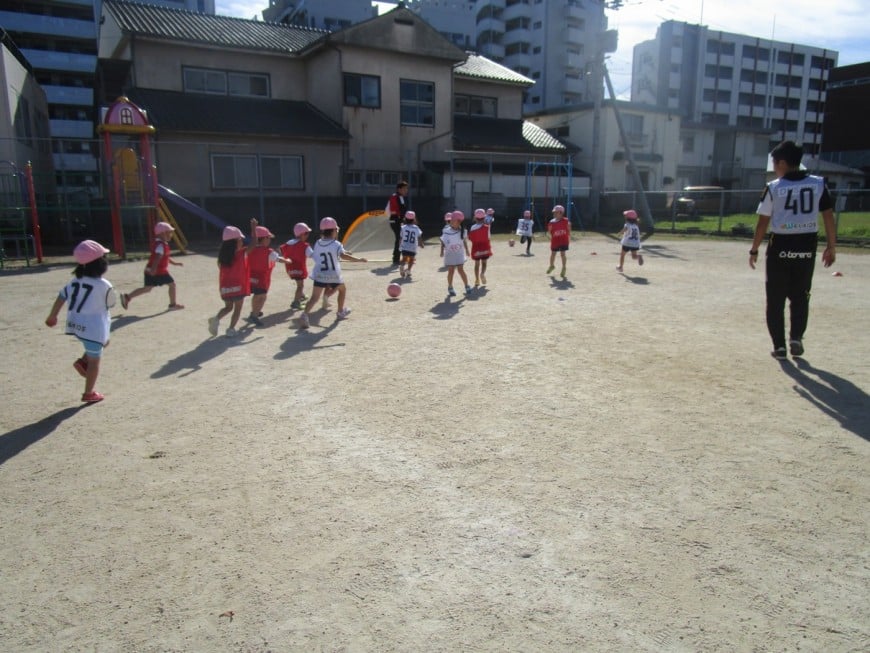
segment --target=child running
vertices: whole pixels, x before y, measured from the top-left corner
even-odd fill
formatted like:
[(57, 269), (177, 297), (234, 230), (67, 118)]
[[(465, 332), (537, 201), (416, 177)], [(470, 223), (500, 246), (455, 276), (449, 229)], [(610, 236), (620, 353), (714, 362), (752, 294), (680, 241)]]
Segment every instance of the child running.
[(549, 222), (547, 227), (550, 238), (550, 247), (551, 251), (548, 268), (546, 274), (552, 273), (555, 266), (555, 257), (557, 252), (560, 254), (562, 266), (560, 275), (562, 279), (566, 279), (566, 252), (569, 250), (571, 229), (569, 219), (564, 215), (565, 210), (562, 205), (556, 205), (552, 210), (553, 217)]
[(304, 295), (304, 280), (308, 278), (307, 258), (311, 257), (313, 252), (307, 241), (308, 234), (312, 231), (305, 222), (299, 222), (294, 227), (294, 238), (281, 245), (279, 249), (282, 255), (286, 260), (285, 266), (288, 276), (295, 281), (295, 289), (294, 298), (291, 303), (291, 309), (302, 309), (302, 302), (308, 298)]
[(448, 296), (456, 296), (456, 292), (453, 287), (453, 281), (454, 273), (458, 273), (464, 284), (466, 294), (472, 292), (464, 268), (464, 263), (469, 255), (468, 245), (465, 232), (461, 225), (464, 219), (464, 214), (458, 210), (451, 213), (450, 224), (444, 227), (441, 237), (441, 254), (444, 259), (444, 264), (447, 270)]
[(172, 260), (170, 241), (174, 229), (168, 222), (159, 222), (154, 226), (155, 239), (152, 243), (150, 256), (144, 271), (144, 285), (130, 293), (121, 294), (120, 301), (123, 309), (127, 310), (131, 300), (140, 295), (149, 293), (155, 286), (168, 285), (169, 310), (183, 310), (184, 306), (176, 302), (176, 285), (174, 279), (168, 272), (168, 265), (183, 266), (183, 263)]
[(246, 249), (244, 245), (244, 236), (240, 229), (234, 226), (228, 226), (224, 228), (222, 236), (222, 244), (218, 253), (219, 283), (220, 295), (225, 305), (215, 316), (208, 319), (208, 329), (211, 336), (218, 336), (219, 321), (228, 314), (232, 313), (230, 324), (225, 333), (226, 337), (236, 337), (238, 333), (235, 328), (240, 317), (245, 297), (250, 294), (250, 277), (247, 254), (254, 244), (254, 232), (256, 225), (256, 220), (251, 220), (251, 226), (252, 232), (251, 245)]
[(621, 238), (621, 247), (619, 264), (616, 270), (622, 273), (625, 256), (627, 252), (631, 252), (631, 257), (638, 261), (638, 265), (642, 266), (644, 262), (643, 256), (640, 252), (642, 247), (640, 229), (638, 225), (638, 216), (635, 210), (630, 209), (623, 212), (626, 221), (622, 229), (617, 236)]
[(468, 232), (468, 238), (471, 243), (471, 257), (474, 261), (475, 288), (481, 285), (486, 285), (486, 272), (488, 259), (492, 256), (492, 250), (490, 236), (490, 225), (491, 219), (483, 209), (479, 208), (474, 211), (474, 222)]
[(320, 222), (321, 237), (312, 245), (312, 256), (314, 263), (311, 275), (314, 284), (312, 295), (299, 319), (299, 327), (305, 329), (310, 328), (310, 320), (309, 315), (323, 293), (330, 291), (338, 293), (338, 309), (337, 316), (339, 320), (346, 319), (350, 313), (350, 309), (345, 307), (346, 288), (342, 275), (340, 261), (367, 262), (367, 259), (355, 257), (345, 250), (341, 242), (337, 240), (339, 228), (335, 219), (331, 217), (324, 217)]
[(45, 321), (46, 326), (55, 327), (58, 314), (64, 304), (68, 303), (65, 333), (76, 336), (84, 347), (84, 354), (72, 364), (74, 368), (85, 379), (84, 392), (80, 401), (91, 404), (104, 400), (104, 395), (94, 390), (99, 373), (101, 356), (110, 339), (110, 308), (115, 305), (116, 295), (111, 283), (103, 277), (109, 265), (104, 255), (110, 251), (94, 240), (85, 240), (77, 245), (73, 252), (77, 265), (74, 271), (75, 279), (69, 282), (59, 293)]
[(400, 248), (401, 262), (399, 271), (401, 277), (411, 280), (411, 270), (414, 265), (418, 247), (423, 249), (422, 235), (422, 231), (416, 223), (416, 216), (415, 212), (410, 210), (405, 213), (405, 218), (400, 230)]
[(248, 260), (252, 298), (251, 303), (251, 312), (246, 321), (258, 327), (264, 327), (263, 322), (259, 319), (263, 316), (263, 311), (271, 281), (272, 271), (277, 261), (288, 262), (270, 247), (271, 240), (274, 236), (267, 227), (256, 225), (256, 220), (252, 220), (256, 245), (248, 252)]
[(534, 223), (531, 217), (531, 213), (529, 210), (525, 210), (522, 217), (518, 221), (516, 235), (520, 236), (520, 244), (526, 244), (526, 254), (527, 256), (531, 255), (530, 249), (533, 239), (533, 231)]

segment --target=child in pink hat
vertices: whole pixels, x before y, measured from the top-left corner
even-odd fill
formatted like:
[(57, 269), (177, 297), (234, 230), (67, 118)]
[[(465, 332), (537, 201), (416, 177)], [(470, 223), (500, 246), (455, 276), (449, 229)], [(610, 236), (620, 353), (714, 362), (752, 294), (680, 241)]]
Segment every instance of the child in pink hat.
[(183, 263), (171, 259), (171, 251), (170, 240), (175, 229), (168, 222), (158, 222), (154, 228), (155, 239), (152, 243), (150, 256), (145, 268), (143, 286), (129, 293), (122, 294), (120, 300), (122, 307), (126, 310), (129, 306), (130, 301), (137, 296), (148, 293), (155, 287), (167, 285), (168, 289), (169, 303), (168, 310), (183, 310), (184, 306), (176, 302), (176, 282), (168, 272), (168, 265), (183, 266)]
[(258, 327), (265, 326), (260, 319), (263, 314), (263, 310), (271, 283), (272, 270), (277, 262), (289, 262), (277, 252), (269, 246), (274, 235), (268, 228), (257, 224), (257, 220), (252, 220), (253, 232), (253, 238), (256, 244), (248, 253), (248, 260), (252, 298), (251, 303), (251, 312), (246, 321)]
[(73, 273), (75, 277), (59, 293), (45, 321), (46, 326), (55, 327), (60, 309), (64, 304), (68, 304), (65, 333), (76, 336), (84, 347), (84, 354), (72, 364), (74, 368), (85, 379), (84, 391), (81, 400), (86, 403), (95, 403), (104, 399), (104, 395), (95, 390), (103, 349), (108, 345), (110, 336), (110, 308), (115, 305), (116, 297), (112, 284), (102, 277), (109, 265), (104, 255), (110, 251), (94, 240), (85, 240), (77, 245), (73, 252), (77, 265)]
[(254, 246), (254, 232), (257, 221), (251, 219), (251, 228), (252, 232), (250, 245), (247, 249), (244, 244), (244, 236), (241, 230), (234, 226), (225, 226), (222, 235), (222, 244), (219, 250), (217, 260), (219, 271), (219, 289), (224, 305), (215, 316), (208, 319), (208, 329), (211, 336), (218, 336), (219, 323), (222, 318), (231, 313), (231, 320), (225, 335), (231, 338), (239, 335), (236, 326), (240, 317), (245, 297), (250, 294), (250, 275), (248, 263), (248, 253)]
[(307, 259), (313, 255), (313, 251), (307, 241), (311, 229), (304, 221), (295, 225), (293, 231), (295, 237), (280, 246), (279, 250), (286, 261), (285, 266), (287, 274), (295, 283), (294, 297), (291, 303), (291, 309), (303, 309), (302, 302), (308, 299), (304, 294), (304, 282), (308, 277)]
[(638, 264), (642, 266), (644, 262), (642, 253), (641, 236), (640, 229), (638, 223), (638, 216), (635, 210), (630, 209), (623, 212), (626, 221), (622, 229), (617, 236), (620, 238), (621, 246), (619, 264), (616, 270), (622, 272), (626, 253), (630, 252), (632, 258), (638, 261)]

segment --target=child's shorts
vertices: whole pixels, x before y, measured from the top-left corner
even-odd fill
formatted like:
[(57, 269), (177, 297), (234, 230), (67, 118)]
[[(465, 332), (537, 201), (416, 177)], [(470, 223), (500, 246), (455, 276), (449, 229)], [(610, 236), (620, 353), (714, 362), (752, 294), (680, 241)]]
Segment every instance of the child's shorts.
[(414, 252), (402, 250), (400, 253), (402, 257), (408, 258), (409, 259), (414, 260), (416, 256), (416, 252)]
[(331, 283), (314, 281), (313, 284), (314, 287), (333, 289), (335, 289), (344, 284), (341, 283)]
[(569, 246), (568, 245), (565, 245), (561, 246), (551, 247), (551, 251), (556, 252), (568, 251), (569, 250)]
[(158, 275), (150, 275), (146, 273), (144, 275), (144, 286), (149, 287), (155, 287), (174, 283), (174, 280), (172, 276), (168, 274)]
[(100, 358), (102, 354), (104, 347), (101, 343), (81, 338), (78, 338), (84, 349), (86, 355), (93, 358)]
[(263, 295), (268, 293), (268, 289), (261, 288), (257, 287), (252, 287), (251, 290), (251, 294), (254, 295)]
[(639, 250), (641, 248), (634, 246), (622, 245), (622, 251), (626, 252), (630, 252), (634, 251), (635, 252)]

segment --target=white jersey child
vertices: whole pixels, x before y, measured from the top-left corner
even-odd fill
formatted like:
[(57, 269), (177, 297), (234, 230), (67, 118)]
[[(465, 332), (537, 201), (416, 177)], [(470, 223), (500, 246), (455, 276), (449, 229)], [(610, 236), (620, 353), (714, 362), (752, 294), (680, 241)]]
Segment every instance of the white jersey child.
[(400, 234), (400, 250), (415, 255), (418, 251), (418, 244), (423, 232), (420, 227), (413, 223), (405, 223), (401, 225)]
[(639, 226), (635, 220), (629, 220), (624, 224), (623, 231), (623, 235), (621, 241), (621, 245), (630, 249), (637, 250), (641, 249), (641, 235)]
[(310, 275), (314, 282), (333, 284), (343, 284), (342, 272), (340, 263), (341, 255), (347, 253), (340, 241), (333, 239), (327, 239), (319, 238), (312, 247), (312, 258), (315, 263)]
[(74, 335), (83, 340), (93, 341), (105, 346), (109, 342), (111, 316), (109, 310), (116, 302), (116, 295), (111, 283), (103, 278), (84, 277), (72, 279), (58, 294), (68, 305), (65, 334)]
[(466, 260), (466, 256), (464, 242), (466, 234), (464, 228), (454, 229), (451, 225), (446, 225), (443, 230), (440, 239), (444, 246), (444, 266), (451, 266), (462, 265)]
[(531, 237), (533, 234), (533, 221), (531, 217), (524, 216), (518, 220), (516, 235), (523, 237)]

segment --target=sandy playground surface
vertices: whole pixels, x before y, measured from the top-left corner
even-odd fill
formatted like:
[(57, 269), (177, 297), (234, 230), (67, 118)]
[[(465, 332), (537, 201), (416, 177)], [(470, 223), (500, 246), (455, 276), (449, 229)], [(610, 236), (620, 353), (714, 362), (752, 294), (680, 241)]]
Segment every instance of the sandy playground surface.
[[(384, 287), (398, 275), (383, 263), (345, 264), (351, 319), (335, 323), (335, 306), (318, 313), (308, 333), (292, 327), (288, 281), (278, 269), (266, 308), (266, 326), (234, 339), (208, 337), (206, 321), (220, 306), (214, 255), (189, 255), (173, 270), (185, 311), (166, 312), (166, 290), (157, 290), (114, 312), (114, 331), (97, 388), (108, 396), (100, 405), (79, 406), (82, 383), (71, 367), (81, 347), (42, 322), (70, 267), (0, 276), (4, 408), (0, 417), (0, 649), (12, 651), (862, 651), (870, 650), (870, 403), (869, 256), (840, 250), (836, 278), (818, 264), (804, 361), (774, 362), (763, 322), (763, 271), (747, 268), (747, 242), (651, 239), (646, 244), (646, 265), (616, 273), (617, 243), (602, 236), (583, 235), (571, 245), (567, 283), (545, 276), (547, 245), (538, 239), (531, 258), (499, 241), (484, 292), (447, 302), (437, 246), (422, 250), (415, 276), (398, 300), (389, 300)], [(144, 262), (113, 263), (107, 276), (121, 292), (139, 286)]]

